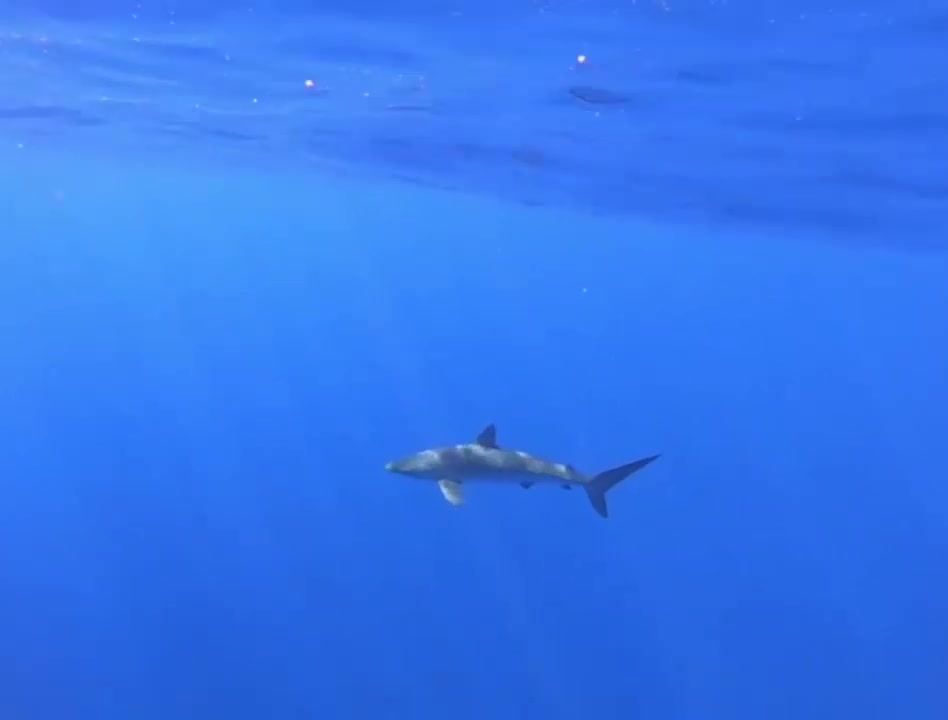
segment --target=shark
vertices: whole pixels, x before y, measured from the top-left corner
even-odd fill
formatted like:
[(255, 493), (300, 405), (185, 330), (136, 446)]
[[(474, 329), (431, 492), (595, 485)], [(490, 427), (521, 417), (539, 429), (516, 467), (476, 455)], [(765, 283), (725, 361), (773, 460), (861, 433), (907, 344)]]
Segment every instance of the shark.
[(569, 490), (575, 486), (583, 488), (594, 510), (603, 518), (608, 518), (607, 492), (628, 477), (659, 458), (660, 454), (653, 455), (589, 476), (569, 464), (549, 461), (523, 451), (502, 448), (498, 445), (496, 426), (491, 423), (479, 433), (473, 443), (424, 450), (402, 459), (389, 462), (384, 466), (387, 471), (412, 478), (436, 481), (445, 500), (456, 508), (465, 504), (464, 486), (469, 483), (491, 482), (518, 485), (526, 490), (539, 483), (558, 485)]

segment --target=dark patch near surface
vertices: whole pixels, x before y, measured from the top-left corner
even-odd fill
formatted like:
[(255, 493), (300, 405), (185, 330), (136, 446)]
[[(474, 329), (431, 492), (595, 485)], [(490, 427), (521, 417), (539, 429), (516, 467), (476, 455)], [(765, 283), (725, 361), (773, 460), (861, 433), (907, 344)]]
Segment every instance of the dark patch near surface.
[(681, 68), (675, 71), (673, 75), (674, 79), (682, 83), (701, 86), (720, 86), (728, 83), (730, 81), (722, 74), (718, 74), (708, 70)]
[[(452, 157), (442, 149), (430, 143), (424, 143), (416, 139), (390, 136), (370, 138), (368, 150), (377, 158), (387, 163), (393, 163), (407, 168), (424, 169), (429, 171), (444, 172), (450, 171), (457, 164), (457, 159)], [(359, 147), (352, 148), (358, 152)], [(333, 149), (338, 152), (340, 148)]]
[(782, 57), (773, 56), (756, 63), (760, 69), (774, 73), (793, 75), (825, 77), (829, 73), (836, 72), (838, 65), (828, 62), (818, 61), (803, 57), (798, 58), (781, 56)]
[(65, 107), (32, 105), (0, 109), (0, 120), (46, 120), (57, 121), (67, 125), (80, 127), (85, 126), (97, 126), (107, 124), (105, 119), (85, 113), (85, 112)]
[(851, 167), (843, 167), (822, 178), (829, 185), (844, 185), (868, 192), (878, 192), (888, 194), (901, 194), (925, 201), (948, 201), (948, 181), (945, 177), (933, 178), (905, 177), (901, 178), (876, 169)]
[(805, 112), (748, 113), (735, 118), (735, 124), (740, 127), (781, 132), (820, 134), (843, 137), (848, 141), (857, 135), (865, 137), (889, 135), (899, 137), (909, 137), (916, 142), (920, 134), (931, 138), (948, 141), (948, 114), (935, 112), (892, 111), (887, 109), (869, 112), (851, 110), (819, 108)]
[(280, 51), (288, 51), (295, 55), (310, 59), (329, 62), (347, 62), (363, 64), (367, 63), (399, 67), (419, 65), (419, 56), (414, 52), (394, 47), (385, 47), (372, 43), (366, 43), (356, 40), (345, 40), (323, 34), (315, 34), (310, 36), (281, 41), (276, 47)]
[(610, 90), (603, 88), (592, 86), (572, 86), (568, 88), (569, 94), (588, 104), (599, 105), (620, 105), (628, 103), (631, 99), (629, 95)]
[(900, 18), (895, 22), (895, 26), (912, 40), (923, 39), (927, 41), (934, 40), (940, 44), (944, 44), (948, 35), (948, 9), (938, 8), (930, 11), (914, 14), (908, 18)]
[(424, 114), (428, 114), (432, 113), (433, 109), (431, 106), (423, 105), (399, 104), (388, 104), (385, 109), (390, 112), (397, 113), (404, 113), (408, 114), (413, 113)]
[(31, 55), (67, 72), (74, 78), (76, 73), (87, 75), (91, 70), (98, 69), (120, 73), (125, 76), (136, 76), (142, 79), (166, 78), (174, 79), (178, 76), (163, 64), (156, 64), (153, 60), (138, 54), (136, 43), (114, 41), (96, 45), (59, 42), (50, 42), (42, 44), (20, 40), (18, 45), (25, 55)]
[(139, 39), (136, 43), (137, 48), (144, 52), (157, 58), (190, 61), (209, 62), (226, 62), (226, 53), (217, 47), (183, 43), (168, 40), (156, 41), (144, 39)]
[(512, 150), (511, 155), (512, 159), (521, 164), (534, 168), (540, 168), (545, 167), (548, 163), (547, 155), (542, 149), (531, 147), (520, 147)]
[(262, 139), (261, 136), (239, 131), (211, 126), (200, 122), (186, 121), (167, 122), (161, 129), (165, 132), (184, 135), (192, 135), (234, 142), (248, 142)]
[(235, 142), (248, 142), (262, 139), (256, 135), (214, 127), (204, 125), (196, 123), (191, 126), (196, 133), (205, 136)]

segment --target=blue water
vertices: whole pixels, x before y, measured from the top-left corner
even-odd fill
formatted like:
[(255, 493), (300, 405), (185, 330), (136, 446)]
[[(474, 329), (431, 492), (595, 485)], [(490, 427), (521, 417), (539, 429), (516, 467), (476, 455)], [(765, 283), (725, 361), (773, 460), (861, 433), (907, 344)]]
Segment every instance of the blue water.
[[(677, 719), (948, 718), (948, 234), (948, 11), (936, 3), (693, 2), (341, 3), (318, 9), (300, 1), (251, 4), (2, 2), (0, 11), (0, 717), (12, 720), (146, 720), (226, 718)], [(610, 519), (597, 517), (580, 490), (471, 486), (463, 509), (448, 506), (434, 485), (384, 473), (385, 462), (431, 446), (468, 442), (493, 421), (500, 442), (596, 472), (657, 452), (662, 458), (609, 493)]]

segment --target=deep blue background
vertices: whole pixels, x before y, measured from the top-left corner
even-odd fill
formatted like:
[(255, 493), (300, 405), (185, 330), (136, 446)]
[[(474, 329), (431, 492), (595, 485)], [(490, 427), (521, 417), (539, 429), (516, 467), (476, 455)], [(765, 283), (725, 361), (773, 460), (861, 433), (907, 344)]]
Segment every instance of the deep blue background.
[[(344, 24), (360, 43), (341, 40), (314, 65), (337, 81), (319, 112), (289, 101), (305, 71), (295, 55), (254, 56), (253, 77), (284, 110), (262, 119), (225, 114), (243, 97), (240, 82), (216, 92), (196, 49), (247, 44), (249, 28), (209, 4), (167, 28), (169, 5), (143, 5), (153, 56), (113, 44), (127, 35), (127, 3), (6, 9), (0, 211), (0, 709), (2, 718), (485, 718), (948, 718), (948, 460), (944, 436), (948, 423), (948, 259), (943, 251), (946, 176), (937, 157), (948, 122), (943, 100), (927, 95), (893, 109), (924, 124), (884, 126), (885, 144), (865, 131), (874, 116), (851, 98), (884, 94), (908, 74), (865, 75), (837, 105), (867, 125), (823, 124), (818, 140), (787, 127), (757, 146), (753, 170), (765, 179), (776, 156), (836, 162), (838, 146), (888, 173), (891, 184), (853, 183), (845, 173), (807, 197), (805, 174), (755, 186), (732, 151), (742, 143), (721, 97), (705, 94), (683, 126), (677, 91), (640, 117), (636, 103), (569, 105), (567, 71), (533, 72), (584, 43), (568, 26), (609, 28), (614, 8), (605, 3), (547, 6), (563, 34), (539, 51), (519, 48), (535, 83), (492, 86), (485, 79), (520, 70), (509, 37), (472, 63), (484, 74), (447, 84), (449, 56), (383, 54), (373, 16), (397, 17), (391, 6), (350, 5)], [(435, 487), (383, 473), (384, 462), (427, 446), (471, 440), (487, 422), (497, 422), (500, 442), (598, 471), (658, 451), (664, 458), (610, 493), (611, 519), (598, 519), (580, 492), (473, 487), (462, 511), (446, 505)], [(673, 23), (656, 6), (620, 7), (626, 26), (649, 22), (668, 68), (699, 55), (729, 80), (754, 67), (725, 37), (752, 36), (771, 12), (782, 24), (817, 7), (672, 4)], [(362, 52), (368, 67), (420, 71), (444, 88), (420, 127), (353, 104), (344, 91)], [(862, 6), (819, 16), (825, 27), (872, 28), (889, 48), (937, 49), (943, 13)], [(795, 69), (779, 92), (763, 80), (730, 87), (726, 97), (776, 111), (780, 97), (804, 97), (812, 86)], [(484, 43), (498, 17), (543, 35), (537, 7), (480, 8), (467, 31)], [(548, 162), (542, 172), (499, 151), (489, 162), (451, 134), (460, 126), (483, 147), (512, 147), (532, 136)], [(416, 38), (449, 23), (432, 4), (401, 9), (400, 27)], [(254, 35), (281, 34), (296, 16), (317, 27), (315, 8), (276, 5)], [(639, 122), (707, 141), (687, 148), (643, 143)], [(371, 144), (340, 147), (343, 126), (399, 146), (397, 168)], [(731, 192), (757, 198), (757, 223), (737, 222), (719, 201)], [(626, 46), (606, 46), (601, 32), (602, 88), (613, 89)], [(793, 224), (795, 212), (831, 219), (841, 197), (861, 223)], [(914, 68), (915, 88), (938, 86), (944, 74), (931, 64)], [(305, 125), (323, 140), (300, 157), (295, 129)], [(216, 108), (184, 133), (187, 107), (209, 103)], [(103, 110), (106, 84), (136, 111)], [(615, 155), (649, 150), (636, 167), (611, 163)], [(891, 227), (924, 209), (924, 222), (900, 234)], [(833, 57), (859, 55), (869, 46), (839, 43)], [(798, 30), (796, 48), (830, 41)], [(593, 201), (605, 186), (623, 191), (603, 206)], [(707, 34), (700, 53), (691, 44), (688, 26)], [(458, 155), (416, 153), (447, 146), (467, 148)], [(591, 146), (599, 156), (591, 165), (572, 164)], [(132, 79), (117, 75), (122, 61), (137, 62)], [(67, 82), (91, 66), (108, 74)], [(548, 91), (556, 102), (516, 105)], [(482, 87), (475, 104), (461, 88)]]

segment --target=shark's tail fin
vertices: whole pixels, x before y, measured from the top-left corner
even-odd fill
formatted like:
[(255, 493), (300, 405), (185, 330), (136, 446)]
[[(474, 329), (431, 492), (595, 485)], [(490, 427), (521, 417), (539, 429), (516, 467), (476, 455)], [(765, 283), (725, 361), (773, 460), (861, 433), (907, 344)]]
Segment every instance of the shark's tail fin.
[(587, 483), (583, 485), (594, 509), (603, 518), (608, 518), (608, 510), (606, 500), (606, 493), (613, 487), (629, 476), (657, 459), (661, 455), (654, 455), (600, 473), (595, 476)]

